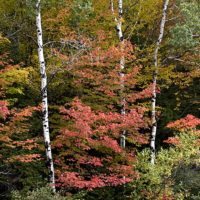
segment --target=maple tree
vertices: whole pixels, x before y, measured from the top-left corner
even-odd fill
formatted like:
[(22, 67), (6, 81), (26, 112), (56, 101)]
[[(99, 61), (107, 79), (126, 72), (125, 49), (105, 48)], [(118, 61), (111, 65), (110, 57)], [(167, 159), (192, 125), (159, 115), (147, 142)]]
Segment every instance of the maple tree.
[[(131, 164), (134, 163), (135, 156), (131, 156), (131, 151), (126, 151), (121, 148), (117, 142), (121, 131), (124, 129), (128, 130), (130, 135), (129, 139), (136, 144), (147, 144), (147, 137), (142, 136), (137, 133), (140, 128), (145, 126), (145, 123), (142, 118), (144, 110), (142, 109), (138, 110), (132, 109), (125, 117), (117, 113), (107, 112), (109, 113), (96, 112), (92, 111), (90, 107), (84, 105), (76, 98), (71, 104), (71, 108), (68, 110), (62, 107), (60, 111), (63, 114), (67, 124), (70, 123), (67, 127), (62, 129), (60, 135), (54, 140), (53, 145), (55, 149), (59, 148), (55, 162), (61, 169), (57, 171), (59, 176), (58, 181), (58, 186), (66, 188), (85, 188), (92, 189), (98, 187), (119, 185), (130, 181), (137, 177), (137, 173), (134, 170)], [(124, 180), (123, 176), (127, 177)]]

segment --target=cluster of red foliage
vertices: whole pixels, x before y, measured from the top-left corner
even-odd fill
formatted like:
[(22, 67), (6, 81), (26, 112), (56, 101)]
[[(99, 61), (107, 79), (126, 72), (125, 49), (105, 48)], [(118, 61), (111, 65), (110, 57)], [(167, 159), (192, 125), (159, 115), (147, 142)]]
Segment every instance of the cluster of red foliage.
[[(180, 119), (173, 122), (171, 122), (167, 124), (167, 128), (171, 128), (179, 131), (184, 131), (190, 129), (194, 129), (198, 126), (200, 125), (200, 119), (192, 115), (189, 114), (185, 117)], [(180, 144), (180, 140), (177, 136), (175, 137), (170, 137), (166, 140), (165, 140), (162, 142), (175, 145), (179, 145)], [(195, 130), (195, 133), (198, 134), (198, 131)], [(198, 144), (198, 139), (197, 142)]]
[(200, 125), (200, 119), (192, 115), (188, 114), (185, 118), (180, 119), (173, 122), (170, 122), (167, 126), (168, 128), (172, 128), (178, 130), (190, 129), (195, 128), (199, 125)]
[(0, 117), (4, 119), (6, 119), (6, 118), (10, 113), (9, 109), (8, 108), (8, 102), (6, 101), (0, 101)]
[(57, 185), (59, 187), (83, 189), (88, 188), (86, 189), (91, 190), (95, 188), (107, 186), (116, 186), (124, 184), (131, 181), (132, 179), (124, 177), (118, 177), (115, 175), (108, 176), (104, 175), (100, 176), (95, 176), (90, 177), (90, 180), (86, 180), (79, 176), (79, 173), (73, 172), (66, 172), (62, 174)]
[[(84, 188), (91, 189), (96, 187), (100, 187), (108, 185), (119, 185), (129, 181), (136, 177), (132, 165), (136, 157), (129, 155), (129, 150), (122, 149), (119, 145), (119, 140), (122, 130), (126, 130), (129, 138), (133, 144), (144, 144), (148, 143), (148, 139), (143, 135), (138, 134), (138, 131), (141, 127), (146, 128), (143, 117), (145, 111), (144, 107), (134, 106), (134, 110), (126, 108), (127, 111), (125, 117), (116, 112), (95, 112), (88, 106), (84, 105), (77, 99), (70, 103), (71, 109), (60, 108), (60, 112), (66, 121), (66, 127), (61, 129), (60, 134), (53, 142), (53, 148), (58, 151), (55, 163), (59, 169), (57, 172), (59, 187)], [(114, 108), (112, 100), (116, 104), (120, 105), (121, 98), (126, 92), (126, 100), (130, 105), (138, 99), (151, 97), (152, 85), (143, 91), (132, 93), (136, 83), (136, 76), (139, 72), (140, 68), (131, 64), (135, 58), (134, 53), (134, 47), (129, 41), (124, 41), (123, 46), (123, 53), (120, 46), (115, 44), (108, 44), (108, 38), (104, 31), (99, 31), (95, 40), (85, 39), (81, 42), (86, 48), (90, 50), (80, 54), (78, 58), (55, 51), (56, 55), (62, 60), (72, 63), (68, 69), (77, 78), (74, 78), (74, 85), (87, 88), (91, 91), (90, 95), (99, 93), (106, 96), (106, 98), (111, 100), (107, 105), (103, 106), (110, 109)], [(123, 82), (124, 84), (124, 92), (121, 91), (121, 78), (119, 75), (121, 72), (119, 61), (122, 56), (125, 57), (127, 65), (123, 73), (125, 74)], [(125, 175), (126, 179), (122, 179)]]
[(140, 92), (134, 93), (129, 94), (126, 99), (128, 102), (132, 102), (132, 103), (139, 99), (150, 98), (152, 95), (152, 85), (149, 85), (148, 87)]
[[(126, 60), (127, 65), (126, 66), (126, 70), (123, 72), (125, 75), (123, 79), (124, 85), (126, 92), (126, 100), (132, 103), (138, 99), (145, 98), (149, 98), (151, 95), (151, 88), (149, 87), (143, 91), (139, 93), (133, 93), (132, 89), (133, 89), (136, 83), (136, 77), (141, 67), (133, 66), (132, 62), (136, 59), (134, 53), (134, 46), (128, 41), (124, 40), (123, 45), (123, 52), (118, 44), (109, 44), (107, 36), (103, 31), (99, 31), (96, 36), (95, 40), (82, 38), (83, 42), (82, 43), (86, 50), (81, 52), (78, 57), (64, 54), (54, 49), (54, 52), (58, 58), (66, 62), (72, 63), (68, 67), (67, 65), (67, 70), (71, 72), (76, 78), (74, 79), (74, 83), (78, 88), (78, 86), (86, 88), (89, 87), (94, 89), (95, 93), (103, 94), (111, 98), (119, 98), (119, 92), (121, 88), (121, 79), (119, 75), (121, 73), (119, 60), (123, 55)], [(128, 92), (131, 96), (127, 96)]]
[(137, 174), (133, 168), (135, 157), (120, 147), (117, 141), (119, 138), (122, 130), (126, 129), (129, 135), (133, 134), (138, 137), (135, 142), (141, 144), (146, 143), (147, 139), (143, 136), (138, 134), (138, 128), (146, 126), (142, 118), (143, 116), (144, 109), (132, 109), (127, 115), (123, 117), (118, 113), (109, 112), (105, 113), (98, 111), (94, 112), (90, 107), (83, 104), (76, 97), (71, 104), (71, 109), (67, 109), (61, 107), (60, 111), (66, 121), (67, 127), (62, 129), (60, 133), (53, 142), (53, 148), (57, 149), (59, 148), (58, 154), (55, 162), (59, 170), (57, 172), (58, 178), (57, 183), (59, 187), (78, 188), (84, 188), (91, 189), (104, 186), (116, 186), (130, 181), (136, 178)]
[(178, 137), (169, 137), (168, 139), (163, 141), (165, 143), (170, 144), (177, 145), (181, 142), (180, 141)]

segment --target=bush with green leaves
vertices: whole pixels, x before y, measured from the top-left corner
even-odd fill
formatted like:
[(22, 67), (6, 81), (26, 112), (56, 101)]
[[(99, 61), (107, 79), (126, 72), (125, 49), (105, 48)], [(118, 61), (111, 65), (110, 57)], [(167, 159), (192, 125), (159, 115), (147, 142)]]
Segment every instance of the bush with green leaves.
[(197, 145), (198, 135), (196, 132), (189, 132), (187, 133), (181, 133), (176, 136), (179, 141), (177, 145), (170, 144), (169, 148), (160, 149), (157, 155), (156, 164), (152, 165), (148, 159), (150, 154), (149, 150), (144, 150), (138, 154), (138, 158), (136, 168), (140, 174), (140, 178), (132, 183), (132, 191), (131, 199), (136, 200), (150, 200), (163, 199), (163, 198), (180, 200), (187, 199), (191, 199), (192, 196), (196, 198), (198, 197), (198, 192), (200, 189), (198, 182), (200, 181), (200, 177), (198, 173), (200, 168), (200, 160), (198, 156), (199, 152), (199, 146)]
[(50, 189), (52, 188), (46, 187), (41, 187), (43, 188), (39, 188), (33, 191), (30, 191), (26, 194), (25, 195), (20, 193), (19, 191), (14, 191), (12, 194), (12, 200), (67, 200), (66, 198), (61, 196), (58, 194), (53, 194), (52, 190)]
[[(11, 195), (11, 200), (85, 200), (85, 198), (86, 192), (84, 191), (78, 193), (74, 195), (70, 194), (66, 194), (62, 196), (60, 193), (53, 193), (51, 188), (49, 187), (40, 187), (42, 188), (38, 188), (32, 191), (30, 191), (26, 193), (19, 191), (13, 191)], [(62, 194), (62, 191), (61, 192)]]
[(184, 48), (184, 50), (196, 47), (199, 45), (200, 26), (199, 19), (200, 21), (199, 8), (199, 2), (195, 0), (192, 2), (188, 2), (182, 1), (179, 6), (181, 16), (179, 16), (181, 20), (177, 24), (171, 31), (172, 35), (171, 42), (172, 45), (179, 48)]

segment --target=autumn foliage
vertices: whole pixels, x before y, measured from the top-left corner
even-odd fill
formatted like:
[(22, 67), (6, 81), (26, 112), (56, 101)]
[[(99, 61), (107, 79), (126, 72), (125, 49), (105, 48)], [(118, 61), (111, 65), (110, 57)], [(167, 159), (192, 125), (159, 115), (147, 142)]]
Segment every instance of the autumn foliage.
[(137, 132), (140, 128), (146, 126), (142, 118), (144, 110), (131, 110), (124, 118), (118, 113), (113, 113), (111, 112), (105, 113), (98, 111), (93, 111), (90, 107), (83, 104), (77, 97), (70, 105), (69, 109), (61, 107), (60, 111), (66, 123), (66, 127), (62, 129), (53, 143), (53, 147), (57, 152), (58, 156), (56, 158), (55, 162), (58, 167), (57, 174), (58, 178), (57, 183), (58, 187), (71, 188), (83, 188), (92, 189), (98, 187), (120, 185), (124, 183), (129, 182), (137, 177), (137, 174), (134, 170), (134, 160), (136, 159), (133, 153), (134, 149), (126, 151), (119, 146), (119, 140), (121, 131), (125, 129), (128, 130), (128, 135), (135, 143), (142, 144), (146, 143), (148, 139), (144, 136), (142, 136)]
[(6, 118), (10, 113), (9, 109), (8, 108), (8, 102), (4, 101), (0, 101), (0, 117), (4, 119), (6, 119)]
[(196, 128), (199, 124), (200, 126), (200, 119), (192, 115), (188, 114), (187, 116), (181, 119), (177, 120), (173, 122), (171, 122), (166, 126), (169, 128), (175, 129), (178, 130), (191, 129)]

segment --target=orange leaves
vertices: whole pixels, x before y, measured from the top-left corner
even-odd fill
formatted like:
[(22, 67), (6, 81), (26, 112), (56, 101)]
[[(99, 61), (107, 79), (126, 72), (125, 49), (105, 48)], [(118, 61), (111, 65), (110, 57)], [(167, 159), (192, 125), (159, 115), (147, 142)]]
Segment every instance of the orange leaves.
[(94, 41), (90, 41), (92, 42), (91, 45), (93, 45), (93, 48), (87, 53), (79, 57), (76, 64), (74, 65), (79, 66), (84, 66), (103, 67), (108, 67), (115, 63), (119, 64), (118, 63), (122, 55), (123, 56), (127, 59), (125, 60), (134, 60), (135, 58), (136, 57), (132, 54), (133, 50), (133, 47), (131, 43), (127, 41), (124, 41), (124, 50), (122, 53), (119, 47), (113, 45), (108, 48), (105, 49), (105, 48), (98, 46), (96, 46), (96, 40)]
[(11, 151), (10, 149), (17, 149), (12, 151), (19, 151), (19, 155), (15, 156), (12, 156), (8, 158), (6, 157), (11, 155), (3, 155), (5, 156), (4, 160), (6, 161), (4, 162), (23, 162), (27, 163), (35, 161), (40, 160), (40, 154), (25, 154), (26, 151), (26, 153), (34, 149), (34, 150), (38, 148), (39, 148), (38, 139), (39, 138), (35, 138), (23, 140), (19, 141), (19, 137), (16, 135), (21, 134), (28, 132), (31, 125), (29, 121), (27, 123), (27, 119), (32, 116), (33, 112), (35, 111), (39, 111), (41, 107), (27, 107), (25, 108), (20, 110), (14, 109), (10, 111), (4, 108), (4, 113), (9, 114), (9, 120), (6, 121), (4, 125), (0, 128), (0, 130), (2, 134), (0, 137), (0, 142), (2, 142), (2, 146), (9, 151)]
[(165, 143), (169, 144), (178, 145), (180, 143), (180, 139), (177, 137), (169, 137), (168, 139), (163, 141)]
[(39, 146), (37, 143), (37, 139), (36, 138), (34, 139), (28, 139), (24, 141), (14, 141), (13, 144), (14, 145), (17, 147), (21, 147), (23, 149), (27, 150), (31, 150), (35, 148), (38, 148)]
[(31, 117), (33, 112), (35, 111), (39, 111), (40, 110), (40, 106), (36, 107), (27, 107), (23, 109), (19, 110), (14, 109), (10, 111), (9, 110), (10, 117), (9, 121), (4, 125), (1, 127), (0, 128), (1, 131), (5, 133), (4, 134), (10, 137), (14, 134), (23, 133), (29, 130), (30, 125), (31, 124), (27, 122), (28, 117)]
[(0, 136), (0, 142), (8, 143), (12, 141), (8, 136), (4, 135), (2, 136)]
[(13, 121), (19, 121), (23, 120), (27, 117), (29, 117), (33, 115), (31, 114), (35, 111), (40, 111), (40, 107), (39, 106), (37, 107), (31, 107), (29, 106), (23, 109), (18, 112), (17, 111), (14, 115)]
[(24, 155), (20, 155), (14, 156), (8, 159), (9, 162), (14, 162), (18, 161), (20, 162), (29, 163), (35, 161), (41, 160), (41, 155), (39, 154), (26, 154)]

